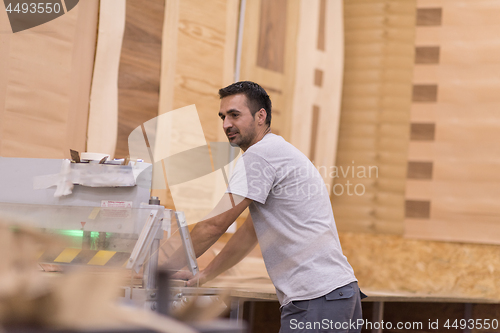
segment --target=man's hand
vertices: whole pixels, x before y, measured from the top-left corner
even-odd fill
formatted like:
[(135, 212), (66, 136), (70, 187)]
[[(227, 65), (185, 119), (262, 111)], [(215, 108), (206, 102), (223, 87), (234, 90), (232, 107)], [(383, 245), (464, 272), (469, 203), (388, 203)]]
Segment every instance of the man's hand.
[(189, 287), (193, 287), (200, 286), (209, 281), (209, 280), (205, 272), (205, 271), (202, 270), (195, 276), (194, 277), (190, 271), (179, 271), (172, 275), (172, 279), (185, 280), (187, 280), (186, 286)]

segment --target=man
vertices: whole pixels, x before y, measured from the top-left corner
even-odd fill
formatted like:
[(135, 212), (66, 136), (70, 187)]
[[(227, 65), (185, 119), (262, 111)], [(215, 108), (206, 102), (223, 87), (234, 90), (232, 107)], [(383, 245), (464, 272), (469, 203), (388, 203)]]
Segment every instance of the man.
[[(188, 285), (202, 284), (236, 264), (250, 252), (258, 241), (261, 247), (265, 264), (281, 305), (281, 332), (298, 332), (361, 331), (354, 324), (361, 316), (360, 292), (352, 269), (342, 252), (326, 187), (319, 173), (307, 157), (281, 137), (271, 133), (271, 101), (265, 90), (256, 83), (243, 80), (218, 91), (221, 99), (219, 114), (226, 134), (231, 145), (240, 147), (244, 152), (238, 162), (224, 197), (211, 215), (199, 224), (190, 232), (197, 257), (205, 252), (248, 206), (251, 211), (246, 221), (231, 238), (216, 258), (196, 276), (189, 279)], [(182, 265), (174, 254), (170, 267)], [(179, 272), (176, 277), (187, 277)]]

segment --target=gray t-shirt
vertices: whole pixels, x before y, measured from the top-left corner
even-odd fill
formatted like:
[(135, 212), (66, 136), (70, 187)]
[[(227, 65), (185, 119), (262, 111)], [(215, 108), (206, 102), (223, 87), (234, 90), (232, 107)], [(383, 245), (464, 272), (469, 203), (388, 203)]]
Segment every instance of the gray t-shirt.
[(275, 287), (280, 304), (285, 305), (291, 301), (311, 299), (323, 296), (333, 290), (356, 280), (352, 269), (341, 249), (330, 201), (325, 184), (318, 171), (305, 155), (281, 137), (271, 133), (266, 135), (263, 139), (250, 147), (239, 159), (229, 183), (228, 192), (253, 200), (249, 208), (268, 273)]

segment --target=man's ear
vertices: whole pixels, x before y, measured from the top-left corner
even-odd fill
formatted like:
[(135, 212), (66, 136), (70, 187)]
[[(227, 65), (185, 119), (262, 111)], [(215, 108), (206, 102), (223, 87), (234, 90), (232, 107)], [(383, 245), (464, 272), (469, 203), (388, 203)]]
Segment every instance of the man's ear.
[(259, 124), (264, 124), (266, 120), (267, 116), (267, 113), (265, 109), (263, 108), (261, 108), (258, 112), (258, 118), (259, 116), (258, 120)]

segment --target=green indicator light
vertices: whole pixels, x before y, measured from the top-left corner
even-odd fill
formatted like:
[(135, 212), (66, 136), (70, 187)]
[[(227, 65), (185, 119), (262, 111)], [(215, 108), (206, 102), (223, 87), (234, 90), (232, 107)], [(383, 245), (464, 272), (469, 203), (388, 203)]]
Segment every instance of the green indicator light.
[(57, 233), (61, 235), (75, 237), (83, 237), (83, 231), (81, 230), (58, 230)]

